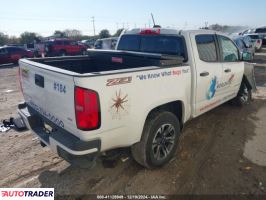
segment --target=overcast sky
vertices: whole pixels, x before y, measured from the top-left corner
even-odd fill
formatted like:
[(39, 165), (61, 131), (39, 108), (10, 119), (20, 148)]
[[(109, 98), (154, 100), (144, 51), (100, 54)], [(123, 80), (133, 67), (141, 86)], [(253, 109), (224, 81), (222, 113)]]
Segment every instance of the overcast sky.
[(23, 31), (31, 31), (46, 36), (53, 34), (54, 30), (76, 29), (81, 30), (83, 34), (92, 35), (93, 33), (92, 17), (95, 17), (96, 32), (98, 33), (101, 29), (107, 28), (113, 33), (118, 28), (122, 28), (147, 27), (152, 24), (150, 13), (154, 14), (157, 23), (165, 27), (171, 27), (179, 29), (193, 29), (202, 27), (207, 21), (209, 25), (215, 23), (231, 25), (243, 25), (252, 27), (261, 26), (266, 26), (266, 1), (264, 0), (184, 0), (96, 0), (46, 0), (42, 1), (38, 0), (0, 0), (1, 9), (0, 14), (0, 31), (6, 34), (19, 36)]

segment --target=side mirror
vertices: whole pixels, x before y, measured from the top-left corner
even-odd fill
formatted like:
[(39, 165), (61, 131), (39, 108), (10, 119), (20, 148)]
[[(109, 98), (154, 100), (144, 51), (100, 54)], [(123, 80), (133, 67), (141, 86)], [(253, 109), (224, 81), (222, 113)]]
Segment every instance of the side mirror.
[(240, 60), (245, 61), (251, 61), (252, 59), (252, 54), (248, 52), (245, 52), (241, 54), (241, 58), (243, 58)]

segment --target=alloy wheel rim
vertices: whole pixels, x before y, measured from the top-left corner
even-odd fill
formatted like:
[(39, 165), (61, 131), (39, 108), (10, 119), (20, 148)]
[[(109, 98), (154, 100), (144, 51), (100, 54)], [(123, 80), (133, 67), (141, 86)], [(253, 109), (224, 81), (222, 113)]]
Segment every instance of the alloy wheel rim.
[(171, 152), (174, 146), (176, 137), (175, 129), (173, 125), (169, 124), (163, 124), (156, 132), (156, 133), (153, 140), (152, 146), (152, 150), (154, 158), (159, 161), (165, 159)]
[(245, 87), (241, 96), (241, 100), (243, 103), (247, 103), (249, 98), (249, 96), (248, 89)]

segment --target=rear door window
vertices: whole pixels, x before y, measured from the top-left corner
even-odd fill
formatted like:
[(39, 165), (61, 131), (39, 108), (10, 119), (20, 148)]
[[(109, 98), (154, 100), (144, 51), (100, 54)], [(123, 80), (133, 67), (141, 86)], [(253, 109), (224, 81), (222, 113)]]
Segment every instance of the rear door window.
[(199, 57), (202, 61), (209, 62), (214, 62), (218, 61), (217, 50), (217, 48), (215, 40), (215, 35), (211, 34), (204, 34), (202, 35), (197, 35), (196, 38), (197, 47), (198, 49)]

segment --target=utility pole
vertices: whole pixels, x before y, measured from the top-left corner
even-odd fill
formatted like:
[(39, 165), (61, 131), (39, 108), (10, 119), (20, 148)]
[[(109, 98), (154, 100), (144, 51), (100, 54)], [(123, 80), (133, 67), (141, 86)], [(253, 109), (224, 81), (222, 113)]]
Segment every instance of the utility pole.
[(93, 15), (92, 20), (93, 25), (94, 37), (96, 35), (95, 32), (95, 17)]
[(208, 22), (206, 20), (205, 25), (205, 29), (208, 29)]

